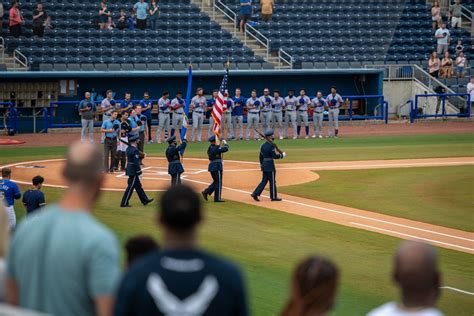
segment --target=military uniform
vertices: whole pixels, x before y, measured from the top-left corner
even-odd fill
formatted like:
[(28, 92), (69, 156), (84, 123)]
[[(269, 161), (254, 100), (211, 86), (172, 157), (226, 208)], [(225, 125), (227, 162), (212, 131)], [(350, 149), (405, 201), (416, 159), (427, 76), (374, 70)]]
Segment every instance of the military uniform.
[(184, 169), (180, 159), (180, 152), (185, 149), (187, 145), (187, 141), (183, 139), (183, 143), (177, 147), (176, 140), (176, 136), (172, 136), (167, 139), (169, 146), (166, 151), (165, 154), (169, 164), (168, 167), (168, 174), (171, 175), (171, 185), (181, 184), (181, 175), (184, 171)]
[(208, 139), (212, 143), (208, 149), (207, 153), (210, 161), (209, 165), (208, 170), (211, 174), (213, 181), (209, 186), (209, 187), (202, 192), (203, 195), (206, 200), (208, 195), (212, 195), (214, 192), (214, 202), (221, 202), (222, 181), (223, 171), (222, 154), (230, 149), (226, 143), (223, 147), (215, 144), (215, 136), (213, 136)]
[(126, 174), (129, 178), (128, 179), (128, 185), (124, 193), (121, 203), (120, 207), (129, 207), (129, 201), (132, 195), (135, 189), (143, 205), (147, 205), (154, 199), (149, 199), (144, 191), (139, 177), (143, 174), (140, 165), (140, 158), (139, 151), (136, 146), (136, 141), (140, 138), (137, 136), (130, 136), (129, 139), (130, 144), (126, 151), (127, 159)]

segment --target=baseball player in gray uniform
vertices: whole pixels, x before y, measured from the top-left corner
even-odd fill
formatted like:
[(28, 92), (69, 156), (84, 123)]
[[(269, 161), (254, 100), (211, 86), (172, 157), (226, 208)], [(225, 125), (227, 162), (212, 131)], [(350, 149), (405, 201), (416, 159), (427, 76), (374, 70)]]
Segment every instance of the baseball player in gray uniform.
[(164, 91), (161, 98), (160, 98), (158, 102), (158, 106), (159, 116), (158, 115), (159, 123), (157, 129), (156, 141), (161, 144), (161, 134), (163, 130), (167, 131), (169, 128), (171, 124), (170, 123), (170, 117), (171, 107), (170, 109), (171, 102), (169, 99), (169, 93), (168, 91)]
[(185, 115), (184, 111), (185, 101), (182, 97), (182, 93), (181, 91), (177, 91), (176, 93), (176, 97), (171, 101), (171, 109), (173, 112), (173, 128), (175, 133), (180, 132), (184, 122), (184, 115)]
[(259, 99), (259, 100), (261, 104), (261, 119), (262, 125), (264, 132), (269, 131), (270, 129), (271, 120), (272, 116), (272, 98), (269, 94), (270, 92), (268, 88), (265, 88), (263, 92), (264, 93)]
[(294, 90), (290, 89), (289, 91), (288, 89), (288, 95), (285, 99), (285, 138), (289, 138), (289, 132), (290, 122), (293, 128), (293, 139), (297, 139), (297, 133), (296, 108), (298, 101), (296, 97), (294, 95)]
[(341, 96), (337, 93), (337, 89), (335, 86), (331, 87), (331, 94), (328, 95), (326, 99), (329, 109), (328, 113), (329, 121), (329, 137), (333, 137), (333, 129), (335, 129), (335, 133), (334, 135), (337, 139), (338, 135), (338, 131), (339, 127), (338, 122), (339, 111), (339, 107), (343, 105), (343, 100)]
[(300, 89), (300, 93), (299, 97), (297, 97), (298, 102), (297, 103), (297, 133), (298, 137), (300, 136), (301, 126), (303, 122), (305, 128), (306, 134), (305, 138), (308, 139), (309, 137), (309, 133), (308, 112), (308, 108), (311, 104), (311, 101), (309, 97), (305, 95), (305, 89), (301, 88), (303, 89)]
[(321, 91), (317, 91), (316, 97), (312, 99), (312, 107), (314, 111), (313, 114), (313, 133), (312, 138), (316, 138), (317, 137), (322, 138), (322, 131), (323, 125), (324, 111), (327, 106), (327, 104), (326, 100), (322, 97), (322, 93)]
[(202, 127), (204, 119), (204, 114), (207, 108), (206, 105), (206, 99), (203, 95), (203, 88), (197, 88), (196, 92), (196, 96), (193, 97), (191, 101), (190, 108), (192, 112), (193, 125), (192, 128), (192, 136), (191, 141), (197, 141), (201, 142), (202, 138)]
[(251, 93), (251, 98), (247, 99), (246, 105), (247, 111), (248, 109), (247, 122), (247, 135), (246, 140), (250, 139), (251, 130), (253, 129), (254, 138), (259, 139), (258, 135), (256, 134), (255, 129), (258, 129), (259, 125), (259, 118), (260, 110), (261, 106), (260, 101), (257, 97), (257, 92), (254, 88)]
[(223, 105), (224, 111), (222, 117), (222, 130), (224, 134), (225, 129), (227, 129), (227, 138), (229, 141), (233, 139), (233, 130), (232, 119), (233, 101), (231, 97), (228, 97), (227, 100), (226, 104)]
[(219, 90), (215, 89), (212, 94), (212, 98), (208, 100), (208, 106), (207, 111), (210, 112), (209, 119), (208, 131), (208, 135), (209, 137), (213, 135), (214, 135), (213, 132), (214, 120), (212, 116), (212, 114), (213, 108), (217, 101), (216, 102), (218, 95), (218, 91)]
[(283, 139), (283, 133), (284, 135), (283, 126), (283, 116), (282, 111), (285, 105), (285, 101), (284, 100), (280, 95), (280, 91), (276, 88), (274, 91), (274, 96), (272, 99), (272, 129), (276, 131), (276, 127), (278, 127), (278, 134), (280, 139)]

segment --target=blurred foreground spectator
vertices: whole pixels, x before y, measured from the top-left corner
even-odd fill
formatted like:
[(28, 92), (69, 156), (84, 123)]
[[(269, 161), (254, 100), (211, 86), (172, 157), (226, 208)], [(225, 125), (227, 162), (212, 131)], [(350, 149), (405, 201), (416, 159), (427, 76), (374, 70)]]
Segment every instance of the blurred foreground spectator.
[(75, 143), (69, 149), (63, 173), (68, 188), (58, 203), (49, 206), (42, 211), (23, 220), (16, 230), (10, 247), (7, 266), (7, 301), (12, 304), (55, 315), (98, 315), (103, 316), (110, 315), (113, 304), (113, 298), (120, 275), (120, 258), (118, 244), (110, 230), (98, 222), (90, 213), (100, 194), (100, 188), (104, 180), (102, 169), (102, 158), (99, 149), (88, 143)]
[(24, 192), (22, 200), (27, 212), (27, 215), (30, 215), (37, 210), (42, 207), (46, 205), (44, 193), (40, 190), (44, 181), (44, 177), (37, 175), (32, 180), (32, 188)]
[(197, 238), (198, 228), (203, 216), (200, 197), (189, 187), (178, 185), (170, 188), (163, 195), (160, 202), (160, 208), (158, 216), (159, 225), (163, 233), (163, 251), (155, 252), (134, 264), (124, 278), (120, 287), (115, 308), (115, 315), (225, 315), (248, 315), (244, 285), (239, 269), (230, 263), (205, 252), (199, 248)]
[(429, 316), (442, 316), (443, 314), (435, 308), (440, 293), (439, 286), (440, 286), (441, 274), (438, 269), (437, 256), (435, 249), (429, 245), (411, 241), (406, 241), (397, 250), (394, 260), (393, 280), (399, 288), (401, 292), (401, 302), (391, 302), (383, 305), (369, 313), (368, 316), (386, 316), (384, 315), (398, 316), (409, 315), (414, 316), (418, 315)]
[(127, 265), (129, 266), (138, 259), (154, 251), (159, 250), (159, 247), (155, 240), (149, 236), (145, 235), (138, 235), (127, 240), (125, 245), (125, 249), (127, 254)]

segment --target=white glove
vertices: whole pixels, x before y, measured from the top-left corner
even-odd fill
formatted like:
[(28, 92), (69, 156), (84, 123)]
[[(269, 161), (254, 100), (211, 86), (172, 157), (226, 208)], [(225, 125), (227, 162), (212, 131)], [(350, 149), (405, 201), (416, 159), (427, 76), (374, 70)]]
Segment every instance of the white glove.
[(226, 140), (222, 140), (222, 142), (224, 146), (227, 145), (227, 141)]
[(285, 158), (287, 155), (287, 153), (285, 152), (282, 153), (283, 158)]

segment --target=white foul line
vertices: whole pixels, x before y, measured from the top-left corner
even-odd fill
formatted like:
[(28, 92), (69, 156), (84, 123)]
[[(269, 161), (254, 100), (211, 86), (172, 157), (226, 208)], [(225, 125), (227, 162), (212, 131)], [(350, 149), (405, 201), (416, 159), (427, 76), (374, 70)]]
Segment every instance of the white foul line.
[(426, 241), (432, 243), (439, 244), (456, 248), (467, 250), (473, 252), (474, 252), (474, 248), (470, 248), (456, 245), (439, 241), (434, 240), (420, 237), (412, 235), (402, 233), (373, 226), (363, 224), (354, 222), (351, 222), (350, 224), (371, 229), (398, 235), (414, 239)]
[(442, 289), (447, 289), (457, 292), (469, 295), (474, 296), (474, 293), (472, 292), (470, 292), (456, 288), (448, 286), (443, 286), (439, 288)]

